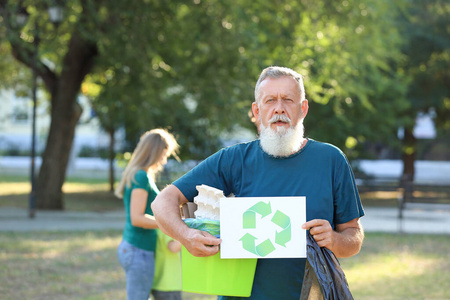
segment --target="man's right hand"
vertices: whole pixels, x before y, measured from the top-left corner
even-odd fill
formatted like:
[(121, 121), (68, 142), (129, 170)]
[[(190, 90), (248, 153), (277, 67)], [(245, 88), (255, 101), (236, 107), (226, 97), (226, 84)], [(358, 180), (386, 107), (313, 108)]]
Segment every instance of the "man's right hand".
[(214, 255), (218, 253), (220, 248), (219, 246), (222, 241), (221, 239), (217, 238), (209, 233), (205, 231), (201, 231), (196, 229), (189, 229), (184, 239), (183, 239), (182, 243), (191, 254), (198, 257), (204, 257)]
[(219, 252), (219, 246), (222, 241), (221, 239), (215, 237), (207, 232), (196, 229), (190, 228), (182, 221), (180, 214), (180, 205), (189, 202), (175, 185), (169, 185), (158, 195), (151, 205), (158, 227), (166, 234), (176, 240), (180, 241), (183, 245), (192, 255), (200, 257), (210, 256)]

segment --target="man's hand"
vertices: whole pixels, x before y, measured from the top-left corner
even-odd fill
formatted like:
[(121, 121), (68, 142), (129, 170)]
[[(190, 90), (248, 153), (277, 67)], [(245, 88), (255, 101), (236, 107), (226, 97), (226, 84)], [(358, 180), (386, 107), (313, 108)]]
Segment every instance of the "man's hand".
[(151, 206), (158, 226), (164, 233), (183, 244), (189, 252), (195, 256), (203, 257), (204, 256), (210, 256), (218, 253), (221, 240), (206, 232), (190, 228), (185, 224), (181, 218), (180, 211), (180, 205), (189, 202), (177, 187), (173, 185), (169, 185), (160, 193), (152, 203)]
[(359, 218), (356, 218), (346, 223), (336, 225), (336, 230), (333, 230), (331, 226), (327, 220), (317, 219), (309, 221), (302, 225), (302, 229), (310, 230), (310, 233), (320, 247), (325, 247), (333, 252), (336, 256), (340, 258), (353, 256), (359, 252), (364, 238), (364, 234), (363, 229), (359, 222)]
[(189, 229), (189, 230), (186, 236), (183, 240), (183, 244), (190, 253), (195, 256), (200, 257), (210, 256), (215, 254), (219, 252), (219, 246), (222, 241), (221, 239), (215, 237), (207, 232), (194, 229)]
[(325, 247), (331, 250), (333, 247), (335, 237), (334, 232), (330, 224), (327, 220), (318, 219), (314, 219), (302, 225), (302, 228), (310, 231), (310, 233), (320, 247)]

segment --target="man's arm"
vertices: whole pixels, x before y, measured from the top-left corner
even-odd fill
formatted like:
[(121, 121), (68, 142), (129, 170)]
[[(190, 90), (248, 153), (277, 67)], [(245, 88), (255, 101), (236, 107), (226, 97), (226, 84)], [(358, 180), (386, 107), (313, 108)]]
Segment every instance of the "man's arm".
[(307, 230), (309, 229), (311, 234), (320, 247), (325, 247), (332, 251), (339, 258), (349, 257), (359, 253), (364, 237), (364, 232), (358, 217), (346, 223), (336, 225), (336, 230), (333, 230), (331, 226), (327, 220), (315, 219), (305, 223), (302, 227)]
[(158, 195), (151, 205), (156, 221), (159, 227), (164, 233), (181, 242), (192, 255), (197, 256), (209, 256), (218, 253), (221, 240), (206, 232), (190, 228), (182, 221), (180, 214), (180, 205), (189, 201), (186, 198), (177, 187), (173, 185), (169, 185)]

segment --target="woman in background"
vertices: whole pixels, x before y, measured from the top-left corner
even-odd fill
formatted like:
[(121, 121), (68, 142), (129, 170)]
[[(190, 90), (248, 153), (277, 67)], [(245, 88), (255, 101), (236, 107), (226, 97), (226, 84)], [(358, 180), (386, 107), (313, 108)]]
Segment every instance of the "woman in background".
[(157, 226), (151, 208), (151, 203), (159, 192), (155, 182), (155, 175), (162, 170), (170, 155), (177, 157), (179, 146), (173, 135), (163, 129), (154, 129), (143, 134), (140, 139), (123, 174), (115, 195), (123, 199), (126, 215), (126, 220), (121, 243), (118, 248), (118, 259), (126, 274), (126, 288), (128, 300), (148, 300), (152, 288), (155, 264), (156, 230)]

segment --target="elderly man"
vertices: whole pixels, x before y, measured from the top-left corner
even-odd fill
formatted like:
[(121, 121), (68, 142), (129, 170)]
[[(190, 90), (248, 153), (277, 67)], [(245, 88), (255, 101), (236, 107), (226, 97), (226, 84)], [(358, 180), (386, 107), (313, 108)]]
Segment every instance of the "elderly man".
[[(162, 191), (153, 203), (152, 208), (160, 228), (167, 234), (180, 241), (190, 253), (196, 256), (209, 256), (218, 253), (221, 240), (205, 232), (188, 228), (180, 218), (179, 205), (192, 200), (197, 194), (196, 185), (205, 184), (223, 190), (225, 195), (233, 194), (238, 197), (306, 196), (306, 213), (307, 221), (302, 228), (309, 230), (319, 246), (328, 248), (338, 257), (347, 257), (357, 254), (361, 247), (364, 235), (359, 219), (364, 214), (351, 168), (345, 155), (335, 146), (304, 137), (303, 121), (308, 112), (308, 102), (305, 98), (302, 76), (287, 67), (270, 67), (263, 70), (256, 84), (255, 91), (255, 101), (251, 106), (258, 125), (259, 139), (225, 148), (209, 157), (196, 167)], [(258, 259), (250, 299), (299, 299), (303, 280), (306, 259), (296, 258)], [(233, 299), (237, 297), (223, 297), (221, 299)]]

